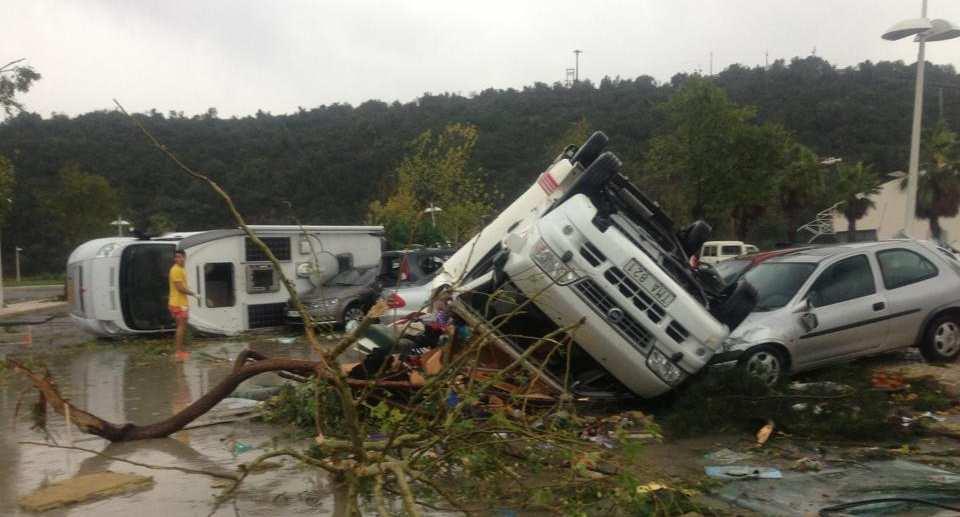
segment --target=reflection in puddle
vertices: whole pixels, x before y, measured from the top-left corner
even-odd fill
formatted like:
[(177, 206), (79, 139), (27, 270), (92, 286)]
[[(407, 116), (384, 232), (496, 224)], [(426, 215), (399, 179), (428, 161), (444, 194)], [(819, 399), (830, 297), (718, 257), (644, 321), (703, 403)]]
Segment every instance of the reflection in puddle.
[[(229, 373), (234, 357), (249, 344), (241, 341), (215, 341), (195, 344), (190, 361), (178, 364), (167, 357), (144, 353), (133, 345), (103, 346), (50, 358), (48, 367), (64, 393), (74, 404), (113, 422), (151, 423), (166, 418), (197, 399)], [(119, 496), (44, 513), (51, 516), (68, 515), (208, 515), (212, 509), (217, 478), (168, 470), (151, 470), (83, 452), (17, 444), (21, 441), (45, 441), (42, 432), (29, 429), (30, 407), (37, 397), (31, 389), (23, 399), (19, 418), (14, 418), (19, 393), (27, 384), (13, 377), (0, 388), (0, 425), (7, 426), (0, 434), (0, 515), (27, 515), (16, 506), (16, 499), (47, 483), (107, 469), (151, 476), (157, 481), (152, 489), (134, 494)], [(234, 473), (240, 463), (248, 462), (268, 448), (281, 430), (264, 424), (246, 421), (182, 431), (164, 439), (112, 444), (74, 430), (72, 434), (74, 445), (100, 451), (109, 456), (155, 465), (171, 465), (222, 473)], [(250, 477), (238, 493), (236, 506), (241, 513), (290, 515), (342, 513), (336, 488), (322, 471), (301, 468), (293, 460), (277, 460), (278, 467)], [(254, 342), (251, 347), (265, 354), (307, 357), (312, 355), (301, 339), (292, 343)], [(64, 418), (49, 412), (48, 429), (53, 438), (63, 445), (67, 440)], [(283, 382), (277, 375), (262, 375), (246, 381), (245, 387)], [(235, 456), (231, 443), (248, 443), (253, 449)], [(227, 504), (213, 515), (235, 515), (233, 504)]]

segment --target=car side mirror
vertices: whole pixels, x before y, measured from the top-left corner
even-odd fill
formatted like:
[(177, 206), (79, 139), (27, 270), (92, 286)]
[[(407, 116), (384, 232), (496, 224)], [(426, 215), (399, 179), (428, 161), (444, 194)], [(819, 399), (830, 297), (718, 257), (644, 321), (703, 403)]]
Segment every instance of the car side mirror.
[(809, 332), (817, 328), (819, 324), (816, 314), (810, 312), (806, 312), (800, 316), (800, 322), (804, 329)]

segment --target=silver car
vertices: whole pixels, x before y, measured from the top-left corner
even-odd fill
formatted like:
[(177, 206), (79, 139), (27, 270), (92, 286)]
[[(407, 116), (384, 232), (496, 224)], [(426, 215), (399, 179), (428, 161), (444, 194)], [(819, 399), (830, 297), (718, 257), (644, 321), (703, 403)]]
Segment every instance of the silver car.
[(951, 252), (928, 241), (894, 240), (880, 242), (858, 243), (802, 250), (767, 260), (748, 272), (743, 278), (758, 290), (756, 309), (725, 340), (722, 351), (711, 363), (737, 364), (748, 373), (772, 385), (789, 372), (798, 372), (892, 350), (918, 346), (925, 360), (937, 362), (953, 361), (960, 352), (960, 263)]

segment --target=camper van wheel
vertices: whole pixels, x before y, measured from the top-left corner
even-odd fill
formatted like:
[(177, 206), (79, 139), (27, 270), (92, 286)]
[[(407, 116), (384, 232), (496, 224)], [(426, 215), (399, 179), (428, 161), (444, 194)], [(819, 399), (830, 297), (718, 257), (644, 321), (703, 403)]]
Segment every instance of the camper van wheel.
[(609, 142), (609, 139), (601, 130), (593, 133), (574, 155), (571, 160), (572, 163), (578, 163), (584, 168), (589, 167), (600, 154)]
[(351, 321), (360, 321), (365, 317), (366, 312), (360, 305), (355, 303), (348, 306), (345, 310), (343, 316), (343, 320), (345, 323)]

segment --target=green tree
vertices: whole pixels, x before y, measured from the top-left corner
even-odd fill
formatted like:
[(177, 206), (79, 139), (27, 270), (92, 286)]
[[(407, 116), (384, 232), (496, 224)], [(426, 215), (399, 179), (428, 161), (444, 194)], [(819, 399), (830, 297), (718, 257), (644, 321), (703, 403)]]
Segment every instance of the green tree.
[(854, 165), (842, 164), (837, 168), (837, 178), (833, 190), (835, 199), (841, 203), (839, 209), (848, 221), (848, 242), (856, 241), (856, 222), (866, 215), (867, 211), (876, 205), (871, 198), (880, 192), (881, 177), (868, 165), (859, 162)]
[(789, 162), (780, 178), (777, 191), (779, 203), (786, 223), (786, 234), (787, 242), (797, 242), (797, 229), (812, 218), (822, 207), (817, 206), (826, 196), (826, 183), (823, 168), (819, 165), (816, 154), (808, 148), (800, 144), (795, 144), (789, 153)]
[(157, 236), (165, 233), (172, 232), (176, 230), (175, 224), (166, 213), (161, 212), (157, 213), (151, 214), (147, 220), (146, 233), (150, 235)]
[(35, 71), (32, 67), (21, 64), (25, 60), (19, 59), (0, 66), (0, 105), (8, 117), (17, 112), (22, 110), (22, 104), (15, 99), (17, 93), (26, 93), (35, 81), (40, 79), (41, 75)]
[[(442, 241), (448, 241), (455, 245), (464, 242), (481, 224), (481, 219), (491, 208), (478, 171), (467, 169), (478, 135), (475, 126), (452, 123), (437, 133), (426, 131), (413, 142), (413, 153), (402, 161), (397, 169), (395, 190), (383, 204), (375, 200), (370, 206), (369, 221), (386, 226), (388, 238), (393, 245), (406, 245), (425, 237), (432, 243), (430, 237), (440, 236)], [(423, 217), (428, 207), (438, 207), (443, 210)]]
[(729, 101), (723, 91), (706, 79), (689, 79), (661, 108), (665, 121), (665, 130), (652, 140), (645, 167), (661, 187), (660, 197), (673, 215), (679, 219), (706, 219), (715, 225), (729, 222), (731, 232), (741, 239), (746, 239), (755, 221), (770, 207), (779, 176), (787, 162), (788, 152), (792, 144), (789, 134), (781, 126), (774, 124), (757, 125), (754, 121), (755, 111), (752, 107), (739, 106)]
[(944, 122), (941, 120), (924, 135), (922, 152), (924, 173), (919, 177), (917, 204), (916, 209), (918, 218), (928, 219), (932, 236), (936, 239), (941, 240), (943, 232), (938, 219), (957, 216), (960, 209), (960, 165), (957, 158), (957, 135), (948, 129)]
[(106, 236), (111, 232), (109, 222), (118, 215), (120, 207), (117, 194), (104, 177), (85, 172), (76, 164), (68, 164), (60, 169), (57, 183), (45, 202), (47, 215), (54, 224), (67, 250), (71, 250), (81, 243), (94, 238)]

